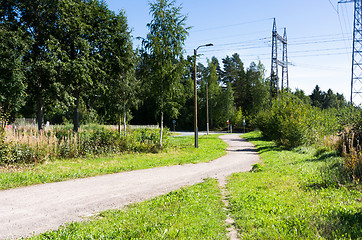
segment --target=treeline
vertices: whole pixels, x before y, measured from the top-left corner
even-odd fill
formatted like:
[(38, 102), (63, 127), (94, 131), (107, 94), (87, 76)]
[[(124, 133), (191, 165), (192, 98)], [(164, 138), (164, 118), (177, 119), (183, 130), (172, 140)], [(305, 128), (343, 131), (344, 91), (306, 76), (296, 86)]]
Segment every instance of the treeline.
[[(172, 0), (156, 0), (150, 4), (151, 22), (147, 24), (149, 32), (145, 38), (141, 38), (142, 46), (135, 50), (132, 45), (133, 37), (129, 28), (125, 12), (116, 13), (109, 10), (104, 1), (92, 0), (2, 0), (0, 8), (0, 107), (3, 117), (10, 122), (19, 117), (36, 118), (39, 130), (43, 128), (44, 122), (49, 121), (53, 124), (73, 123), (73, 130), (77, 132), (80, 124), (94, 123), (113, 124), (129, 123), (136, 124), (158, 124), (172, 127), (172, 122), (176, 119), (176, 130), (193, 130), (194, 96), (194, 56), (185, 56), (184, 44), (189, 28), (186, 24), (186, 18)], [(198, 104), (199, 108), (199, 130), (206, 129), (206, 97), (208, 93), (210, 124), (211, 129), (220, 129), (225, 127), (228, 119), (233, 126), (241, 128), (243, 119), (246, 119), (248, 126), (256, 126), (256, 115), (270, 106), (270, 81), (265, 76), (265, 69), (261, 62), (245, 67), (239, 55), (235, 54), (219, 60), (215, 58), (209, 59), (206, 65), (197, 63)], [(341, 108), (346, 105), (343, 95), (335, 94), (330, 90), (325, 94), (317, 87), (309, 97), (299, 89), (293, 94), (307, 104), (323, 108)]]
[(336, 93), (336, 94), (330, 89), (326, 92), (322, 91), (318, 85), (317, 84), (310, 96), (306, 96), (303, 90), (301, 90), (297, 89), (294, 93), (295, 97), (296, 96), (305, 103), (321, 109), (330, 109), (332, 108), (337, 109), (341, 109), (345, 108), (348, 105), (343, 94)]
[[(134, 50), (132, 44), (133, 38), (123, 11), (117, 14), (109, 10), (104, 2), (96, 0), (41, 0), (35, 1), (3, 0), (0, 9), (0, 104), (2, 112), (10, 122), (17, 117), (36, 117), (39, 130), (43, 128), (44, 122), (49, 121), (55, 124), (73, 122), (75, 132), (80, 124), (93, 122), (113, 124), (132, 121), (137, 124), (162, 124), (163, 120), (170, 127), (172, 120), (177, 120), (177, 129), (193, 129), (193, 76), (194, 57), (184, 57), (184, 43), (189, 29), (186, 25), (186, 17), (180, 13), (181, 8), (174, 5), (174, 1), (158, 0), (149, 4), (153, 20), (147, 24), (150, 33), (142, 40), (142, 48)], [(198, 77), (199, 103), (201, 114), (205, 114), (205, 84), (208, 84), (210, 103), (210, 121), (213, 128), (221, 127), (229, 120), (241, 115), (241, 111), (255, 111), (256, 106), (265, 104), (266, 94), (266, 86), (263, 74), (264, 70), (261, 64), (252, 64), (245, 72), (240, 57), (236, 54), (223, 60), (223, 70), (215, 57), (205, 66), (198, 64)], [(200, 117), (200, 126), (205, 124), (204, 118)]]

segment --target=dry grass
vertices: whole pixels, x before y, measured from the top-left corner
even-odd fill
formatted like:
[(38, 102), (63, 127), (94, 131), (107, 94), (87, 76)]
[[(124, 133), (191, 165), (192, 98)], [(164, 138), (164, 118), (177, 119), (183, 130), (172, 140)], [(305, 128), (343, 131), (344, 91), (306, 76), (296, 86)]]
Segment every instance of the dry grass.
[(351, 173), (354, 181), (358, 183), (362, 181), (362, 150), (359, 139), (357, 138), (356, 137), (354, 131), (346, 131), (346, 133), (342, 135), (343, 143), (343, 149), (344, 163), (349, 172)]
[(5, 134), (5, 143), (16, 144), (27, 144), (32, 147), (37, 147), (45, 145), (49, 147), (54, 147), (58, 145), (58, 141), (53, 130), (51, 129), (47, 131), (40, 131), (36, 130), (36, 127), (30, 126), (28, 127), (20, 127), (16, 129), (6, 129)]
[[(111, 126), (91, 125), (81, 127), (77, 135), (73, 132), (71, 126), (48, 126), (44, 131), (38, 131), (35, 126), (31, 126), (3, 129), (2, 134), (5, 134), (5, 138), (0, 138), (4, 140), (0, 144), (0, 165), (24, 163), (30, 164), (39, 163), (50, 160), (68, 158), (75, 158), (89, 156), (109, 155), (127, 152), (156, 152), (160, 149), (158, 147), (159, 131), (156, 129), (142, 129), (128, 130), (127, 136), (120, 136)], [(167, 144), (167, 137), (163, 141)]]

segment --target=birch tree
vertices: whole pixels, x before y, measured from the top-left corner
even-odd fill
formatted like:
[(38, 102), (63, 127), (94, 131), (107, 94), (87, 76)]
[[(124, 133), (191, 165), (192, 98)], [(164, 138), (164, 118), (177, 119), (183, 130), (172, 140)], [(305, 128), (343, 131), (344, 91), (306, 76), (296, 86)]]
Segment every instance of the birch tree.
[(150, 12), (153, 18), (151, 22), (147, 25), (149, 32), (147, 36), (142, 43), (143, 47), (142, 52), (143, 64), (147, 69), (145, 79), (147, 79), (146, 85), (150, 88), (150, 93), (156, 102), (157, 109), (160, 119), (160, 146), (162, 149), (163, 123), (165, 113), (169, 114), (171, 118), (176, 118), (179, 114), (180, 105), (177, 100), (177, 95), (180, 94), (181, 84), (181, 78), (183, 77), (184, 65), (183, 55), (184, 51), (184, 43), (188, 34), (188, 27), (186, 27), (186, 16), (181, 14), (181, 7), (175, 6), (175, 1), (169, 0), (157, 0), (153, 3), (150, 3)]

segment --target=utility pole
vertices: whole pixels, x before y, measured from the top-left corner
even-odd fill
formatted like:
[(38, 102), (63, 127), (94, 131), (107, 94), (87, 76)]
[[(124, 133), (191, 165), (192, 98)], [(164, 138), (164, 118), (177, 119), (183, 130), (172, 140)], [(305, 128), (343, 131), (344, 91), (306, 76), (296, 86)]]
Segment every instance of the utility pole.
[(288, 65), (287, 48), (287, 35), (286, 28), (284, 28), (284, 32), (283, 39), (284, 40), (283, 45), (283, 51), (282, 64), (283, 62), (282, 69), (282, 84), (281, 88), (283, 94), (284, 91), (288, 92), (289, 88), (288, 70)]
[(353, 36), (353, 44), (352, 63), (351, 86), (351, 92), (350, 101), (352, 105), (353, 101), (359, 105), (362, 103), (362, 0), (343, 0), (338, 2), (338, 4), (343, 3), (347, 3), (354, 2), (354, 13)]
[(206, 109), (207, 115), (206, 113), (207, 117), (207, 135), (209, 135), (209, 106), (208, 91), (208, 82), (209, 82), (207, 79), (206, 88)]
[(198, 115), (197, 108), (197, 52), (199, 48), (204, 47), (209, 47), (214, 45), (212, 43), (208, 43), (210, 44), (201, 45), (194, 49), (194, 134), (195, 148), (198, 148), (198, 118), (197, 113)]
[[(276, 95), (279, 100), (279, 91), (280, 93), (279, 87), (278, 66), (282, 66), (282, 79), (281, 90), (283, 94), (284, 90), (288, 91), (289, 87), (288, 73), (288, 69), (287, 46), (287, 39), (286, 28), (284, 28), (284, 35), (283, 37), (278, 34), (276, 24), (276, 19), (274, 18), (272, 34), (272, 48), (271, 65), (270, 88), (270, 104), (272, 104), (272, 100), (275, 94), (276, 94)], [(282, 42), (283, 48), (282, 61), (278, 60), (278, 42)], [(276, 89), (276, 93), (274, 91), (274, 89)]]

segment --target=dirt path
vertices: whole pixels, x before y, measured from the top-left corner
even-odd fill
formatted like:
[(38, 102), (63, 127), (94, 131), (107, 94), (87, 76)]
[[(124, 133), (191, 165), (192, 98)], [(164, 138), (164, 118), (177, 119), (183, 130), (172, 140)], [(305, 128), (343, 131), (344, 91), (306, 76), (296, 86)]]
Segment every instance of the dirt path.
[(238, 134), (221, 135), (221, 138), (230, 145), (226, 155), (209, 163), (191, 164), (149, 169), (75, 180), (63, 182), (46, 184), (8, 190), (0, 191), (0, 239), (17, 238), (23, 236), (29, 236), (33, 233), (39, 234), (51, 229), (56, 229), (64, 223), (81, 220), (97, 212), (109, 209), (120, 208), (130, 203), (143, 201), (169, 192), (178, 189), (183, 186), (196, 184), (208, 177), (216, 178), (225, 182), (225, 177), (235, 172), (247, 171), (251, 169), (251, 165), (257, 162), (259, 158), (252, 144), (240, 138)]

